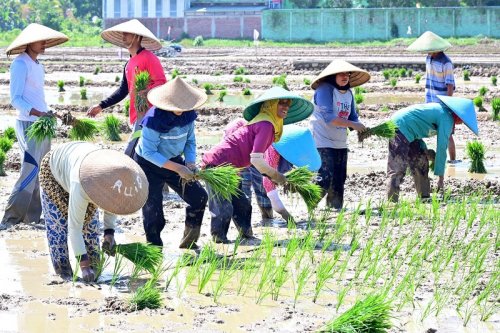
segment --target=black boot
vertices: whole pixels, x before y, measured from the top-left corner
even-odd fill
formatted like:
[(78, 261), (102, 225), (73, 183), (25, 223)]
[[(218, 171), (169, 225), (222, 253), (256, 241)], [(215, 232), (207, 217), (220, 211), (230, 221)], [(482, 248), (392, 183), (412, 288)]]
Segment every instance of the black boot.
[(198, 239), (199, 239), (201, 226), (191, 227), (186, 225), (185, 228), (183, 238), (180, 243), (179, 248), (188, 249), (198, 249), (198, 245), (196, 243)]

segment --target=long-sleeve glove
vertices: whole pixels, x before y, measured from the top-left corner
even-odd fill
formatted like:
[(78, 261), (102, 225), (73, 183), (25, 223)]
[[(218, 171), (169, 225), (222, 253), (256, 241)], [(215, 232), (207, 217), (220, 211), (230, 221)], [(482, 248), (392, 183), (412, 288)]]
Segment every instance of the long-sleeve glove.
[(114, 235), (110, 234), (106, 235), (105, 234), (102, 245), (102, 250), (107, 254), (111, 256), (114, 256), (116, 252), (116, 245), (114, 237)]
[(251, 164), (255, 166), (255, 167), (261, 174), (265, 175), (271, 179), (275, 183), (281, 185), (286, 183), (286, 177), (275, 169), (273, 168), (264, 160), (263, 153), (250, 153), (251, 160)]
[(183, 165), (181, 165), (176, 172), (178, 173), (180, 177), (187, 181), (191, 181), (195, 179), (195, 176), (193, 172), (187, 167)]
[(267, 195), (270, 200), (273, 210), (280, 214), (285, 221), (289, 221), (291, 219), (293, 222), (294, 220), (293, 216), (287, 211), (287, 210), (280, 198), (277, 190), (273, 190), (269, 192), (268, 191)]
[(82, 277), (85, 282), (94, 282), (95, 280), (95, 274), (91, 266), (91, 263), (89, 259), (85, 260), (80, 261), (80, 268), (82, 273)]

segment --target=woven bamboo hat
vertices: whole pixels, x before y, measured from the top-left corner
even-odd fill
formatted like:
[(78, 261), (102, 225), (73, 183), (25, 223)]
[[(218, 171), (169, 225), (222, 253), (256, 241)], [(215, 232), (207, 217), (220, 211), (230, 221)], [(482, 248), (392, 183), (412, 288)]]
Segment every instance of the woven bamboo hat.
[(176, 78), (160, 86), (156, 87), (149, 91), (147, 98), (151, 104), (158, 108), (168, 111), (184, 112), (193, 110), (204, 104), (208, 98), (204, 91), (193, 87), (177, 76)]
[(133, 19), (114, 26), (105, 30), (101, 33), (101, 37), (107, 41), (117, 46), (124, 48), (128, 48), (128, 46), (124, 43), (122, 38), (124, 33), (129, 33), (138, 35), (143, 37), (141, 44), (141, 46), (148, 50), (153, 51), (158, 50), (162, 48), (161, 42), (156, 38), (154, 34), (139, 21), (137, 19)]
[(35, 23), (31, 23), (25, 28), (9, 46), (6, 50), (6, 55), (12, 55), (21, 53), (25, 51), (28, 44), (41, 41), (46, 41), (45, 48), (52, 47), (63, 43), (69, 40), (69, 39), (66, 35), (62, 33), (42, 25)]
[(349, 81), (350, 87), (355, 87), (363, 84), (370, 80), (370, 74), (366, 71), (343, 60), (334, 60), (319, 74), (311, 84), (311, 88), (315, 90), (319, 84), (321, 80), (329, 76), (340, 73), (345, 72), (350, 72), (351, 74)]
[(145, 174), (138, 164), (124, 153), (109, 149), (101, 149), (90, 152), (82, 161), (79, 172), (80, 182), (85, 192), (91, 201), (99, 207), (111, 213), (119, 215), (125, 215), (133, 213), (137, 211), (144, 206), (148, 196), (148, 189), (149, 185)]
[(453, 46), (447, 41), (436, 34), (430, 31), (426, 31), (410, 45), (407, 49), (408, 51), (421, 52), (437, 52), (444, 51)]

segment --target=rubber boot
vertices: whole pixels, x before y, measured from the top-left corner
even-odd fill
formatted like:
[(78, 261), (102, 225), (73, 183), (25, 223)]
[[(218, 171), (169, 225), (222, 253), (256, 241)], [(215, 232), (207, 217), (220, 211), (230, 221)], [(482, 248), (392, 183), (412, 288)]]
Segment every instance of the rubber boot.
[(261, 222), (263, 226), (271, 225), (274, 219), (273, 213), (273, 209), (270, 207), (268, 208), (259, 206), (260, 212), (261, 212), (262, 220)]
[(192, 227), (188, 226), (185, 226), (184, 235), (179, 246), (179, 248), (188, 249), (198, 249), (198, 245), (196, 243), (198, 239), (199, 239), (201, 226)]

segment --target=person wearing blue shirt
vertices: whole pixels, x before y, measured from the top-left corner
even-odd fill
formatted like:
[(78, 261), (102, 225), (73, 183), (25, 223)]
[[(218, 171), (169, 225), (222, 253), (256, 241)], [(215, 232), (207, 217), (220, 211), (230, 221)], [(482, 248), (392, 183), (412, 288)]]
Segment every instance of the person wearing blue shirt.
[(194, 122), (198, 114), (193, 110), (204, 104), (207, 98), (205, 93), (186, 84), (181, 78), (177, 78), (151, 90), (148, 94), (148, 99), (153, 106), (146, 114), (142, 122), (142, 134), (136, 149), (134, 158), (144, 171), (149, 183), (149, 192), (147, 201), (142, 209), (143, 215), (143, 224), (148, 242), (160, 246), (164, 245), (160, 235), (165, 226), (165, 218), (163, 212), (163, 187), (165, 183), (172, 189), (187, 203), (184, 235), (179, 247), (196, 249), (205, 208), (208, 200), (208, 194), (198, 181), (194, 181), (194, 171), (196, 167), (196, 145), (194, 129)]

